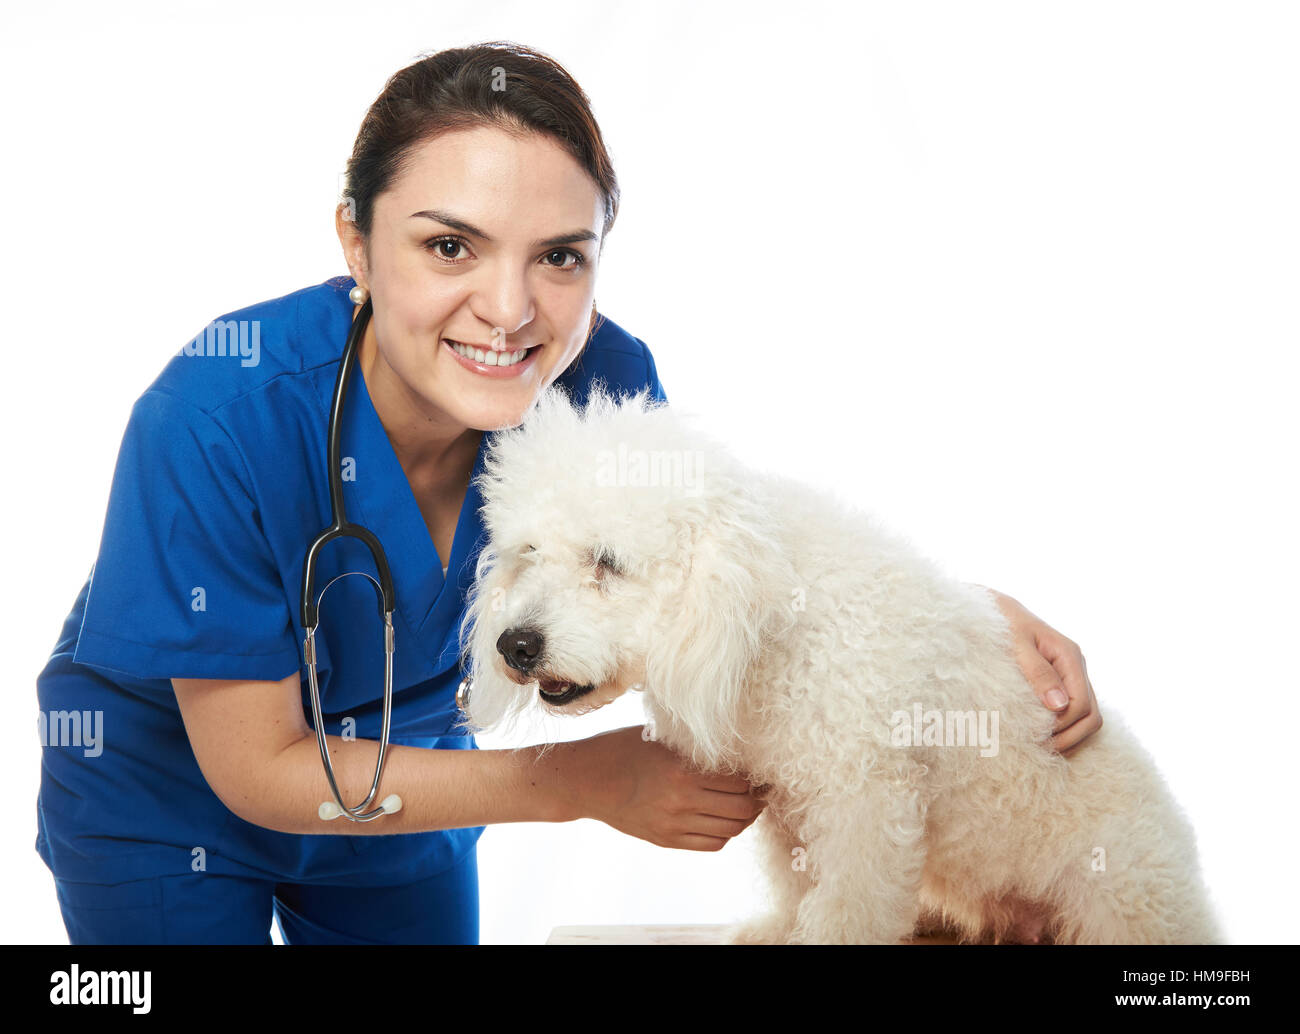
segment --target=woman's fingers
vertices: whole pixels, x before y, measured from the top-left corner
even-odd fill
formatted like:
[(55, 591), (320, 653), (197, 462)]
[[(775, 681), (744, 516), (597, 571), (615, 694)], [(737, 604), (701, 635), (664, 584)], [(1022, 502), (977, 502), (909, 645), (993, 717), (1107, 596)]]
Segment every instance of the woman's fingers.
[(709, 790), (728, 793), (746, 793), (752, 789), (750, 782), (743, 776), (725, 773), (711, 772), (702, 772), (696, 777), (700, 786)]
[(1086, 662), (1078, 645), (1052, 628), (1013, 599), (990, 589), (997, 604), (1007, 618), (1012, 632), (1014, 657), (1023, 674), (1042, 703), (1056, 713), (1051, 743), (1058, 752), (1066, 753), (1100, 728), (1102, 723), (1097, 700), (1086, 671)]
[(740, 821), (747, 823), (758, 816), (767, 803), (751, 793), (725, 793), (706, 789), (702, 789), (690, 800), (689, 809), (693, 813)]
[(1071, 702), (1067, 689), (1057, 669), (1035, 647), (1030, 643), (1018, 645), (1016, 659), (1022, 671), (1034, 692), (1045, 706), (1057, 713), (1059, 729), (1061, 719), (1068, 715)]
[[(676, 845), (690, 849), (716, 851), (751, 825), (766, 806), (766, 801), (757, 796), (751, 784), (742, 777), (713, 774), (701, 774), (700, 782), (684, 803), (682, 816), (683, 828)], [(719, 786), (729, 787), (725, 790), (712, 788)]]
[(1073, 749), (1089, 736), (1101, 728), (1103, 722), (1100, 713), (1092, 712), (1062, 732), (1055, 734), (1052, 738), (1052, 744), (1059, 753), (1069, 756)]
[(1037, 649), (1057, 673), (1069, 700), (1068, 708), (1058, 714), (1054, 727), (1053, 745), (1062, 753), (1076, 745), (1101, 727), (1102, 721), (1095, 693), (1087, 674), (1085, 658), (1077, 644), (1045, 626), (1045, 631), (1037, 635)]
[(1071, 702), (1059, 672), (1039, 649), (1037, 631), (1040, 627), (1045, 630), (1051, 630), (1016, 600), (989, 588), (997, 605), (1007, 620), (1012, 636), (1013, 657), (1034, 692), (1046, 707), (1057, 712), (1064, 712)]
[(714, 837), (688, 833), (680, 835), (674, 842), (667, 845), (681, 849), (716, 852), (722, 849), (728, 842), (728, 837)]
[[(1067, 756), (1084, 740), (1102, 727), (1103, 720), (1092, 685), (1087, 674), (1086, 661), (1080, 651), (1079, 656), (1079, 668), (1082, 673), (1082, 681), (1086, 691), (1088, 705), (1082, 714), (1069, 726), (1061, 729), (1053, 736), (1052, 742), (1056, 749)], [(1067, 675), (1067, 686), (1070, 679)]]
[(684, 825), (683, 833), (729, 839), (742, 833), (754, 819), (751, 818), (740, 820), (704, 814), (694, 814), (688, 818)]

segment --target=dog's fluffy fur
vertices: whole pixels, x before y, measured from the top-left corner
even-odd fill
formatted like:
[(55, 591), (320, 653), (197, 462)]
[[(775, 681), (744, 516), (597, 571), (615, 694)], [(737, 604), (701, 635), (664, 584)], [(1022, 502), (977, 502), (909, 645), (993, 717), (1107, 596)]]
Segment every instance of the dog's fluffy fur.
[[(796, 482), (747, 470), (670, 407), (608, 395), (597, 385), (581, 411), (556, 387), (544, 393), (519, 427), (500, 432), (479, 479), (489, 540), (481, 553), (461, 640), (475, 680), (467, 714), (472, 728), (500, 727), (542, 699), (538, 679), (595, 688), (558, 710), (573, 714), (602, 705), (630, 688), (642, 688), (654, 738), (707, 769), (744, 773), (754, 785), (772, 787), (758, 823), (774, 899), (771, 913), (732, 930), (731, 940), (754, 943), (897, 943), (926, 928), (942, 926), (966, 941), (1048, 940), (1057, 943), (1214, 943), (1221, 938), (1198, 873), (1193, 832), (1144, 751), (1107, 708), (1105, 724), (1067, 760), (1050, 748), (1053, 714), (1040, 703), (1012, 658), (1008, 624), (988, 591), (950, 579), (904, 540), (830, 495)], [(900, 726), (918, 711), (997, 717), (997, 750), (901, 737)], [(525, 674), (504, 665), (497, 647), (503, 632), (524, 628), (539, 635), (537, 667)]]

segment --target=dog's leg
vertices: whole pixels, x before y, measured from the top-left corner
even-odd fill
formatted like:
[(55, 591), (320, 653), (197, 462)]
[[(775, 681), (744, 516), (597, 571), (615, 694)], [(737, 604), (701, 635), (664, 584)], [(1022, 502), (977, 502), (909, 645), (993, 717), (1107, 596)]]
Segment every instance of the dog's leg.
[(915, 790), (881, 781), (872, 784), (850, 798), (819, 801), (821, 814), (810, 817), (808, 861), (813, 883), (800, 902), (790, 940), (795, 943), (873, 944), (898, 944), (912, 937), (920, 916), (919, 889), (925, 857), (924, 818)]
[(1060, 787), (1058, 800), (1039, 799), (1043, 810), (1035, 819), (1037, 829), (1051, 829), (1050, 848), (1031, 860), (1017, 882), (1029, 887), (1037, 877), (1041, 892), (1029, 895), (1053, 906), (1056, 944), (1203, 944), (1223, 941), (1197, 866), (1194, 829), (1169, 792), (1153, 762), (1121, 722), (1108, 722), (1068, 762), (1067, 781)]
[(1192, 848), (1177, 851), (1178, 835), (1171, 829), (1168, 840), (1139, 838), (1120, 830), (1112, 833), (1105, 868), (1073, 866), (1058, 879), (1061, 901), (1058, 919), (1064, 943), (1089, 944), (1222, 944), (1223, 937), (1194, 867), (1189, 869), (1188, 856)]
[(802, 843), (790, 833), (769, 808), (762, 813), (755, 824), (760, 846), (762, 868), (768, 878), (773, 906), (770, 912), (730, 928), (723, 935), (728, 944), (781, 944), (787, 941), (796, 919), (799, 902), (810, 886), (810, 875), (807, 869), (806, 849)]

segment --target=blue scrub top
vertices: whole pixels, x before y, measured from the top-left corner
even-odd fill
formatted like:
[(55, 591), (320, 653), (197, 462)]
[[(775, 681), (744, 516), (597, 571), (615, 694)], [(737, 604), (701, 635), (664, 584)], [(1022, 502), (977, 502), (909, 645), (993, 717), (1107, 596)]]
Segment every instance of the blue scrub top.
[[(300, 672), (304, 713), (312, 724), (299, 614), (302, 572), (307, 544), (330, 523), (326, 432), (334, 382), (353, 313), (351, 277), (340, 277), (219, 317), (196, 338), (220, 354), (177, 354), (135, 404), (120, 447), (99, 553), (37, 684), (44, 731), (36, 849), (57, 878), (106, 884), (205, 867), (211, 873), (298, 882), (383, 886), (425, 878), (455, 864), (474, 846), (484, 827), (393, 835), (285, 834), (247, 823), (228, 810), (206, 784), (188, 741), (170, 678), (278, 680)], [(441, 749), (476, 749), (475, 739), (454, 729), (459, 678), (458, 633), (484, 532), (478, 511), (482, 500), (472, 480), (460, 513), (450, 557), (440, 559), (408, 482), (359, 375), (351, 379), (342, 432), (347, 514), (379, 536), (396, 587), (395, 658), (391, 743)], [(382, 715), (383, 643), (377, 593), (368, 579), (351, 576), (330, 587), (322, 605), (316, 647), (327, 733), (340, 733), (351, 718), (357, 738), (379, 739)], [(583, 353), (558, 380), (581, 403), (596, 378), (620, 394), (648, 388), (664, 400), (653, 357), (645, 344), (604, 317)], [(375, 570), (363, 545), (349, 538), (328, 545), (320, 558), (317, 593), (338, 573)], [(493, 432), (484, 433), (474, 468), (478, 475)]]

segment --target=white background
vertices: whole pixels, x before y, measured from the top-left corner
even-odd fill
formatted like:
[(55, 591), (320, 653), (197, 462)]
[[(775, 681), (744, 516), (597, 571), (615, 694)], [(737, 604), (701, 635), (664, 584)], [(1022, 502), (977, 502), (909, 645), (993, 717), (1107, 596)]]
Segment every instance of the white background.
[[(3, 940), (66, 943), (50, 874), (33, 850), (39, 763), (34, 682), (96, 554), (117, 447), (132, 403), (179, 347), (213, 316), (346, 273), (332, 223), (341, 174), (362, 116), (390, 74), (429, 51), (503, 37), (557, 57), (590, 94), (623, 186), (623, 208), (605, 253), (597, 295), (601, 311), (650, 344), (672, 403), (693, 410), (751, 461), (831, 486), (903, 531), (956, 576), (1006, 591), (1083, 647), (1104, 714), (1123, 713), (1151, 750), (1198, 830), (1204, 868), (1234, 942), (1296, 940), (1294, 720), (1297, 682), (1296, 418), (1300, 35), (1295, 7), (1261, 3), (700, 3), (223, 3), (25, 4), (7, 12), (0, 61), (3, 90), (7, 402), (0, 412), (5, 461), (3, 641), (9, 718), (0, 769), (12, 818), (3, 827)], [(541, 942), (554, 925), (726, 921), (754, 910), (758, 893), (748, 834), (716, 854), (663, 850), (592, 822), (492, 826), (480, 841), (483, 942)], [(536, 734), (571, 738), (641, 721), (633, 702)]]

